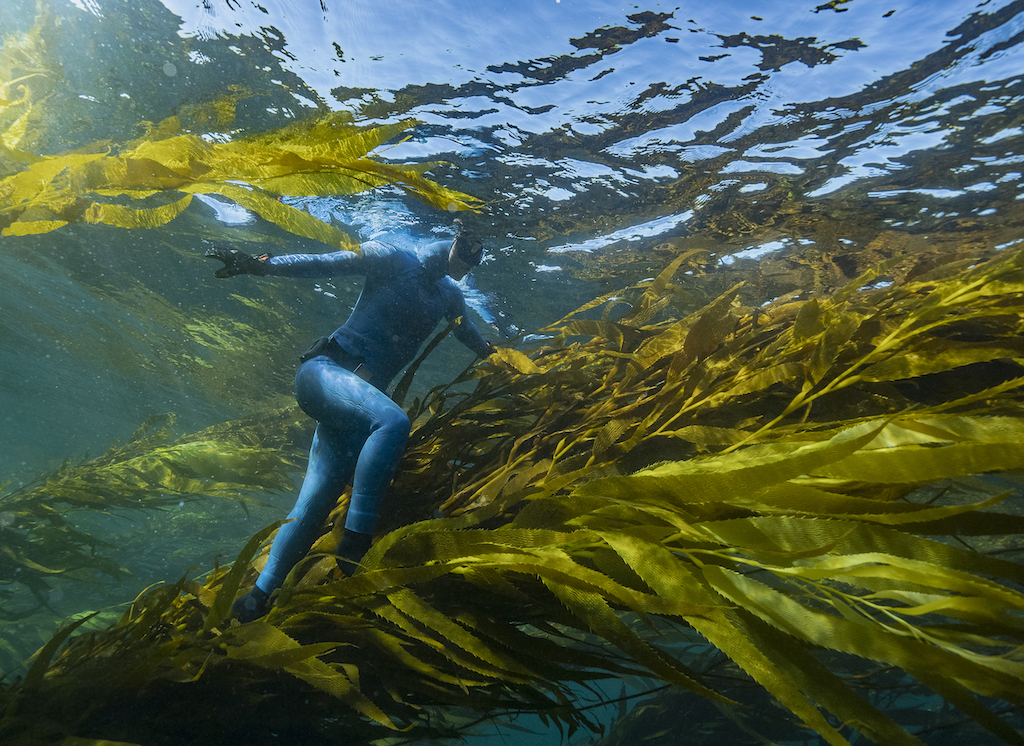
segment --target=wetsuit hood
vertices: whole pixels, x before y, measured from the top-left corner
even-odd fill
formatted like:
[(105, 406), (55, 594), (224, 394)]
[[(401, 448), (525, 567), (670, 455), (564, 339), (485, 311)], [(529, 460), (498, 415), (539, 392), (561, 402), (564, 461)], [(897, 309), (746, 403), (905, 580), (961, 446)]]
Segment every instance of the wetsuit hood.
[(420, 259), (422, 263), (427, 277), (432, 280), (438, 280), (448, 274), (449, 266), (449, 242), (445, 241), (438, 241), (430, 244), (422, 249), (420, 255)]

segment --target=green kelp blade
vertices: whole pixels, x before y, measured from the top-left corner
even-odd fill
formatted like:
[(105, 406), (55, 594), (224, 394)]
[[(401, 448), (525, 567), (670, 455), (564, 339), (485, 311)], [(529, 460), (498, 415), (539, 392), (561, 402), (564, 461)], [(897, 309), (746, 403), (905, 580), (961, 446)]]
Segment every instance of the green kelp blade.
[(982, 704), (968, 689), (957, 682), (941, 676), (922, 668), (915, 671), (914, 675), (926, 686), (930, 688), (973, 720), (1005, 742), (1017, 746), (1024, 746), (1024, 736), (996, 714)]
[(317, 657), (332, 648), (332, 644), (304, 646), (275, 627), (263, 621), (258, 620), (233, 629), (230, 633), (231, 641), (238, 640), (243, 644), (229, 644), (226, 649), (228, 657), (244, 661), (272, 670), (282, 670), (331, 695), (344, 702), (358, 712), (389, 728), (397, 730), (392, 720), (361, 692), (358, 687), (344, 672), (344, 667), (331, 666)]
[(222, 624), (229, 615), (243, 576), (251, 560), (265, 540), (279, 528), (285, 521), (281, 520), (274, 523), (255, 534), (246, 544), (236, 559), (232, 567), (225, 575), (203, 626), (204, 631), (209, 631)]
[(663, 270), (659, 274), (644, 291), (639, 301), (632, 310), (618, 319), (620, 323), (636, 326), (645, 324), (659, 311), (667, 305), (669, 284), (680, 266), (689, 259), (698, 254), (707, 253), (700, 250), (691, 250), (682, 253), (678, 256)]
[(39, 687), (54, 655), (62, 644), (72, 635), (74, 631), (94, 617), (98, 612), (86, 615), (63, 627), (38, 651), (33, 662), (22, 683), (22, 688), (29, 692)]
[(596, 298), (566, 315), (556, 322), (539, 330), (539, 333), (560, 333), (574, 316), (602, 305), (619, 296), (623, 293), (622, 289), (610, 292)]
[(823, 315), (825, 330), (821, 333), (808, 361), (807, 371), (808, 381), (813, 384), (818, 384), (837, 363), (843, 347), (848, 344), (867, 316), (850, 310), (840, 311), (829, 309)]
[(1006, 559), (990, 556), (955, 545), (918, 536), (902, 530), (850, 520), (803, 516), (758, 516), (746, 518), (694, 523), (694, 530), (721, 546), (742, 548), (745, 556), (753, 557), (768, 564), (788, 564), (787, 558), (803, 558), (827, 554), (850, 555), (876, 552), (916, 560), (967, 573), (976, 573), (1010, 580), (1024, 585), (1024, 565)]
[(645, 370), (662, 358), (671, 354), (680, 353), (683, 359), (677, 367), (682, 368), (694, 361), (707, 357), (735, 327), (736, 322), (730, 314), (730, 309), (742, 285), (741, 283), (734, 286), (698, 312), (675, 324), (657, 336), (646, 342), (637, 350), (635, 361), (640, 370)]
[(860, 554), (821, 557), (802, 565), (774, 569), (779, 574), (816, 581), (830, 578), (857, 585), (862, 578), (871, 581), (878, 579), (914, 584), (921, 588), (933, 588), (941, 592), (954, 592), (970, 597), (984, 598), (995, 604), (994, 608), (1006, 608), (1024, 612), (1024, 594), (974, 574), (942, 567), (929, 562), (890, 555), (880, 552), (867, 552)]
[(748, 613), (738, 611), (730, 614), (734, 622), (757, 647), (768, 655), (784, 677), (801, 691), (835, 716), (841, 723), (857, 730), (878, 744), (895, 744), (901, 746), (922, 746), (922, 742), (853, 690), (848, 684), (819, 661), (807, 647)]
[(795, 340), (807, 340), (817, 336), (826, 329), (823, 321), (821, 304), (815, 299), (811, 299), (800, 305), (793, 323), (792, 335)]
[(592, 594), (641, 615), (658, 613), (679, 616), (704, 614), (708, 608), (698, 601), (673, 595), (655, 596), (624, 586), (602, 572), (588, 568), (575, 561), (566, 550), (556, 546), (549, 546), (519, 553), (499, 550), (489, 554), (482, 553), (456, 562), (460, 565), (497, 569), (508, 572), (518, 572), (537, 576), (554, 586), (586, 594)]
[(705, 399), (705, 406), (720, 406), (731, 399), (763, 391), (777, 384), (791, 382), (803, 379), (806, 373), (806, 365), (802, 362), (783, 363), (759, 370), (743, 378), (737, 376), (733, 385), (729, 388), (718, 393), (713, 393)]
[(898, 448), (865, 450), (851, 455), (837, 463), (825, 464), (812, 470), (812, 474), (836, 479), (859, 480), (878, 483), (901, 484), (925, 483), (944, 478), (1020, 468), (1024, 465), (1024, 442), (985, 443), (962, 442), (932, 447), (910, 446)]
[(920, 503), (857, 497), (824, 490), (794, 481), (769, 486), (755, 500), (743, 499), (742, 503), (764, 514), (775, 513), (797, 513), (812, 516), (868, 521), (892, 525), (936, 521), (990, 507), (1004, 500), (1010, 493), (1004, 493), (973, 503), (935, 507)]
[(707, 698), (730, 701), (722, 695), (701, 684), (693, 673), (681, 662), (645, 642), (619, 618), (600, 594), (566, 586), (552, 578), (544, 577), (543, 581), (549, 589), (589, 630), (614, 644), (656, 675)]
[[(902, 633), (896, 634), (884, 626), (851, 620), (842, 615), (826, 613), (800, 603), (794, 599), (749, 577), (715, 565), (706, 565), (703, 569), (704, 575), (715, 589), (738, 605), (787, 634), (817, 645), (900, 667), (912, 673), (917, 670), (929, 671), (957, 681), (979, 694), (1024, 702), (1024, 665), (1014, 665), (998, 656), (955, 654), (949, 648), (929, 644)], [(1006, 647), (993, 640), (992, 645)]]
[[(693, 627), (732, 660), (784, 706), (802, 720), (806, 726), (817, 733), (834, 746), (849, 746), (848, 742), (826, 719), (809, 698), (815, 687), (821, 687), (827, 678), (818, 676), (810, 687), (807, 682), (807, 667), (796, 668), (790, 664), (790, 658), (762, 639), (755, 639), (739, 611), (718, 610), (707, 617), (696, 617), (688, 620)], [(842, 702), (842, 697), (833, 697), (833, 701)]]
[(868, 444), (882, 428), (882, 424), (869, 422), (841, 432), (824, 441), (805, 445), (783, 444), (764, 446), (752, 446), (737, 452), (742, 457), (731, 455), (671, 463), (638, 472), (632, 476), (599, 478), (583, 484), (573, 493), (582, 496), (602, 496), (645, 502), (657, 500), (671, 505), (688, 500), (705, 502), (734, 499), (738, 496), (753, 494), (767, 486), (822, 469), (828, 464), (845, 459)]
[[(922, 345), (917, 349), (893, 355), (884, 360), (869, 366), (857, 374), (858, 379), (869, 381), (897, 381), (952, 370), (960, 367), (1002, 359), (1011, 359), (1024, 356), (1024, 340), (1007, 340), (997, 342), (952, 344), (944, 340), (928, 345)], [(993, 313), (1005, 313), (994, 309)]]
[[(390, 620), (398, 622), (406, 632), (424, 639), (432, 639), (448, 660), (468, 671), (497, 681), (525, 683), (539, 678), (538, 674), (523, 663), (521, 659), (510, 656), (489, 645), (461, 624), (442, 613), (406, 587), (387, 594), (387, 601), (410, 622), (416, 625), (407, 627), (393, 615), (387, 615)], [(374, 612), (383, 615), (383, 608), (375, 607)]]
[(996, 443), (1012, 441), (1024, 437), (1024, 418), (1005, 416), (948, 415), (933, 417), (902, 417), (896, 420), (872, 444), (872, 448), (879, 448), (908, 443), (940, 443), (944, 441), (965, 441), (983, 443)]

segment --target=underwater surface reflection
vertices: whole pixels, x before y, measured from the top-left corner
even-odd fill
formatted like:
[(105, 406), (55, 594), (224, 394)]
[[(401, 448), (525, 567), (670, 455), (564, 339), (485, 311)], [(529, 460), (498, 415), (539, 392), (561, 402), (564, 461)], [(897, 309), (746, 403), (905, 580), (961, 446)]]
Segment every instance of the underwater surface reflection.
[[(475, 320), (492, 343), (525, 351), (566, 338), (546, 327), (602, 295), (611, 305), (579, 317), (595, 324), (627, 317), (639, 296), (623, 290), (650, 282), (681, 256), (670, 297), (633, 322), (685, 318), (724, 297), (754, 320), (783, 302), (825, 299), (881, 263), (892, 262), (859, 291), (928, 276), (923, 268), (900, 276), (896, 261), (956, 254), (967, 271), (1024, 248), (1024, 1), (938, 2), (862, 0), (629, 4), (600, 0), (524, 0), (516, 3), (179, 0), (6, 0), (0, 8), (0, 314), (0, 537), (5, 543), (0, 562), (0, 671), (23, 677), (23, 663), (67, 618), (97, 610), (92, 628), (112, 624), (142, 589), (232, 560), (249, 537), (287, 512), (303, 468), (311, 427), (289, 412), (296, 358), (312, 339), (341, 324), (360, 291), (361, 281), (216, 281), (202, 252), (215, 243), (257, 254), (329, 250), (292, 215), (310, 216), (362, 242), (376, 237), (409, 248), (452, 235), (454, 211), (415, 177), (481, 204), (457, 213), (485, 240), (486, 260), (462, 285)], [(361, 160), (394, 169), (362, 190), (271, 187), (226, 177), (223, 189), (192, 189), (210, 166), (198, 155), (159, 162), (193, 168), (188, 184), (155, 171), (134, 185), (93, 183), (87, 160), (120, 154), (165, 136), (191, 135), (209, 145), (286, 143), (308, 121), (395, 134)], [(953, 399), (1012, 379), (1020, 359), (1002, 315), (943, 341), (989, 345), (992, 367), (957, 370), (926, 394)], [(641, 707), (608, 706), (598, 719), (618, 723), (600, 743), (658, 741), (664, 713), (683, 708), (669, 692)], [(419, 368), (405, 401), (421, 403), (473, 362), (468, 351), (446, 338)], [(914, 695), (892, 706), (928, 744), (968, 735), (978, 743), (1003, 741), (970, 725), (932, 732), (939, 700)], [(693, 743), (743, 741), (745, 726), (699, 699)], [(107, 203), (174, 210), (174, 217), (139, 225), (96, 217)], [(221, 481), (206, 449), (228, 448), (250, 481)], [(616, 456), (622, 473), (683, 456), (668, 447), (654, 454)], [(775, 413), (753, 403), (727, 426), (754, 432)], [(655, 684), (627, 677), (601, 689), (610, 698)], [(57, 155), (48, 185), (16, 176)], [(760, 722), (779, 743), (798, 743), (795, 729)], [(502, 414), (517, 422), (541, 396), (536, 391)], [(876, 398), (910, 396), (879, 373)], [(692, 646), (715, 671), (714, 649), (684, 637), (678, 647)], [(837, 422), (869, 415), (848, 402)], [(1013, 491), (1002, 510), (1019, 515), (1020, 493)], [(950, 351), (935, 345), (919, 358), (948, 359)], [(1012, 407), (994, 395), (993, 411), (1010, 418)], [(753, 694), (749, 706), (772, 711), (775, 706)], [(554, 727), (529, 743), (558, 741)], [(1018, 544), (998, 549), (1019, 562)]]

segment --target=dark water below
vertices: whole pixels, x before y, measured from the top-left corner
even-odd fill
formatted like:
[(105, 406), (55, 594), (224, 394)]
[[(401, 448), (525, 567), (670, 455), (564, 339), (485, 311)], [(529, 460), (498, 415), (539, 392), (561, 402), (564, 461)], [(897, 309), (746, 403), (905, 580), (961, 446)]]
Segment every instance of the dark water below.
[[(214, 137), (238, 137), (330, 111), (350, 112), (357, 123), (376, 125), (414, 118), (410, 138), (377, 155), (393, 162), (438, 161), (430, 177), (486, 201), (484, 213), (466, 219), (485, 239), (487, 259), (465, 286), (479, 323), (493, 341), (543, 326), (600, 294), (652, 276), (682, 249), (707, 250), (706, 271), (683, 280), (696, 307), (742, 278), (746, 303), (756, 305), (797, 289), (829, 289), (856, 275), (856, 257), (886, 247), (909, 251), (933, 243), (1011, 247), (1024, 241), (1024, 2), (884, 0), (676, 3), (553, 0), (398, 2), (157, 0), (2, 0), (0, 18), (5, 54), (39, 21), (45, 43), (33, 52), (47, 73), (27, 82), (52, 124), (32, 146), (44, 155), (108, 140), (123, 142), (142, 135), (144, 122), (158, 122), (230, 91), (245, 92), (233, 123), (205, 130)], [(41, 236), (0, 237), (0, 479), (16, 486), (73, 459), (123, 441), (149, 416), (175, 411), (178, 431), (189, 432), (289, 401), (295, 355), (313, 338), (339, 325), (359, 290), (358, 282), (216, 280), (200, 254), (212, 241), (274, 252), (323, 250), (225, 201), (205, 197), (163, 228), (136, 232), (80, 223)], [(121, 538), (120, 556), (136, 577), (124, 587), (102, 590), (102, 604), (115, 604), (147, 585), (228, 553), (289, 503), (288, 496), (266, 496), (275, 507), (247, 513), (234, 504), (213, 504), (176, 514), (82, 518), (95, 532)], [(451, 234), (451, 216), (384, 188), (352, 197), (287, 200), (324, 219), (347, 223), (365, 240), (377, 236), (407, 246)], [(471, 361), (467, 351), (447, 342), (419, 373), (418, 391), (451, 377)], [(98, 607), (95, 594), (71, 587), (51, 602), (59, 615)], [(192, 527), (170, 533), (189, 542), (166, 539), (168, 520)], [(4, 87), (0, 100), (16, 100), (19, 91)]]

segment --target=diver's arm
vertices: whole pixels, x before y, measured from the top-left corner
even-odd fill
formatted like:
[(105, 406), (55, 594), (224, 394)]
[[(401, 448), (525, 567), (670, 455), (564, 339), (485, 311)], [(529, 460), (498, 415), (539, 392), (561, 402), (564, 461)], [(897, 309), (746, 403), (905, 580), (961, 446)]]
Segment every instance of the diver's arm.
[(474, 324), (463, 315), (459, 321), (454, 330), (455, 337), (479, 357), (484, 359), (494, 352), (494, 347), (481, 334)]
[(493, 346), (484, 338), (477, 328), (467, 317), (467, 311), (464, 298), (458, 289), (452, 286), (452, 293), (449, 299), (447, 316), (448, 320), (459, 319), (453, 331), (456, 338), (479, 357), (484, 358), (490, 355), (494, 350)]
[(270, 256), (264, 261), (266, 268), (265, 275), (299, 278), (325, 278), (339, 275), (354, 274), (366, 274), (366, 261), (362, 255), (349, 251), (339, 251), (322, 254), (289, 254), (277, 256)]
[(387, 244), (372, 241), (363, 244), (359, 253), (351, 251), (340, 251), (321, 254), (310, 254), (300, 253), (275, 256), (268, 254), (254, 257), (234, 249), (215, 247), (208, 250), (204, 256), (222, 261), (226, 265), (215, 273), (217, 277), (225, 278), (240, 274), (268, 275), (301, 278), (323, 278), (341, 275), (367, 275), (373, 273), (387, 273), (396, 270), (399, 250)]

